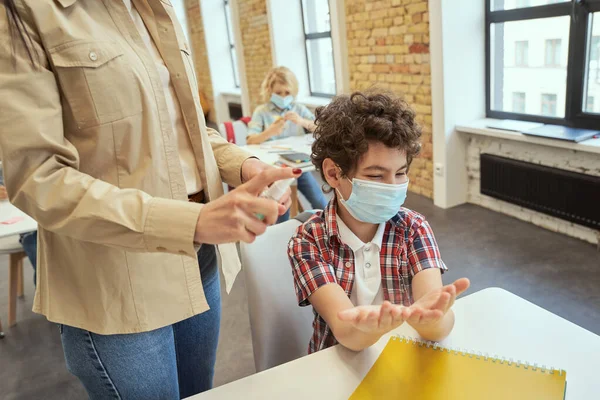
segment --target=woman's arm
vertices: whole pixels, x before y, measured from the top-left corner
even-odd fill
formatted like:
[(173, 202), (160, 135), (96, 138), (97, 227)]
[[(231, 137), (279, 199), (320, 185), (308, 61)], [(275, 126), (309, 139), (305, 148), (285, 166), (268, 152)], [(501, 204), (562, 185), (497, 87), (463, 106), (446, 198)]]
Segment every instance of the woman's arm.
[(202, 205), (162, 198), (154, 198), (141, 190), (120, 188), (79, 171), (80, 157), (74, 145), (65, 137), (60, 92), (55, 76), (51, 70), (36, 25), (27, 8), (21, 7), (19, 11), (31, 40), (27, 40), (35, 54), (32, 60), (18, 34), (12, 36), (4, 2), (0, 2), (0, 83), (3, 92), (0, 98), (0, 148), (7, 190), (13, 204), (35, 219), (42, 228), (69, 237), (131, 251), (184, 253), (195, 256), (193, 238)]

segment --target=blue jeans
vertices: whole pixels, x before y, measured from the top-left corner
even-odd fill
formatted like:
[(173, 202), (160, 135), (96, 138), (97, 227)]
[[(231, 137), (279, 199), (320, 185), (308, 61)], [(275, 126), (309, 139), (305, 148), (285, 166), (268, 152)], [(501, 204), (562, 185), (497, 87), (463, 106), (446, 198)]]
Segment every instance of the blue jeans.
[(219, 332), (221, 311), (220, 286), (215, 246), (203, 245), (198, 254), (203, 287), (211, 310), (171, 325), (148, 332), (132, 334), (102, 335), (65, 325), (61, 325), (61, 337), (68, 370), (82, 382), (91, 399), (124, 399), (128, 400), (177, 399), (187, 397), (212, 388)]
[(33, 277), (34, 287), (36, 284), (36, 276), (37, 252), (37, 231), (25, 233), (20, 235), (20, 242), (26, 254), (32, 265), (33, 269)]
[[(327, 204), (327, 200), (320, 186), (310, 172), (304, 172), (297, 180), (298, 191), (304, 195), (311, 205), (312, 209), (318, 209), (323, 210)], [(280, 223), (289, 220), (290, 215), (289, 210), (287, 212), (278, 218), (277, 223)]]

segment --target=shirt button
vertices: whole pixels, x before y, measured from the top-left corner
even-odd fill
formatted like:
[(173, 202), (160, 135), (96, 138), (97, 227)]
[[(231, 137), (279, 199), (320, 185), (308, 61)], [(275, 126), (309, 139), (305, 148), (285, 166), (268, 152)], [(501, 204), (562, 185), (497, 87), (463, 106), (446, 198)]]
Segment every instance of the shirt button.
[(156, 250), (162, 252), (168, 250), (164, 247), (160, 246), (156, 248)]
[(371, 267), (371, 264), (367, 262), (365, 265), (365, 266), (367, 269)]
[(345, 265), (348, 269), (351, 265), (351, 263), (350, 262), (346, 262)]
[(98, 59), (97, 53), (93, 51), (92, 50), (89, 54), (89, 56), (90, 60), (95, 61)]
[(369, 252), (370, 250), (370, 245), (367, 245), (364, 250), (366, 251), (364, 252)]

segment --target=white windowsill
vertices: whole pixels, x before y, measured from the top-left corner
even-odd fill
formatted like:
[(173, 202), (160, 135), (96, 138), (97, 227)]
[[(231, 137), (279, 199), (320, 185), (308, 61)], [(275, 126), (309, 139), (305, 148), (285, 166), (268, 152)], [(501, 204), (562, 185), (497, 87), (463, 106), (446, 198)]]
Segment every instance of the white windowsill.
[(241, 99), (241, 89), (237, 88), (231, 88), (233, 89), (225, 90), (221, 91), (221, 95), (229, 97), (233, 97)]
[(547, 146), (592, 153), (600, 154), (600, 138), (593, 138), (577, 143), (560, 140), (537, 137), (525, 135), (518, 132), (488, 128), (487, 126), (490, 122), (498, 120), (490, 119), (481, 119), (462, 125), (457, 125), (456, 130), (460, 132), (511, 140)]
[(310, 108), (316, 108), (320, 106), (324, 106), (330, 103), (331, 102), (331, 98), (318, 97), (307, 96), (303, 97), (302, 96), (298, 96), (297, 102), (306, 106)]

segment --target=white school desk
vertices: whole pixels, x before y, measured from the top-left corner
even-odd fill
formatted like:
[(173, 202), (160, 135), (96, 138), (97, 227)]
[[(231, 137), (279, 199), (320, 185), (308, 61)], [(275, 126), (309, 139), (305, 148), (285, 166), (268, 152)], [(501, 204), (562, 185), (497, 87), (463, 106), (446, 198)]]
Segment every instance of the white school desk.
[(23, 220), (10, 225), (0, 224), (0, 238), (6, 237), (37, 230), (37, 225), (36, 221), (11, 204), (6, 200), (2, 200), (0, 203), (0, 222), (16, 217), (23, 217)]
[[(304, 153), (310, 155), (313, 139), (313, 135), (305, 135), (301, 136), (294, 136), (265, 142), (259, 145), (252, 145), (240, 146), (251, 153), (266, 163), (273, 165), (280, 160), (280, 154), (286, 153)], [(311, 171), (316, 169), (312, 165), (307, 167), (301, 168), (305, 171)]]
[[(441, 344), (496, 355), (567, 370), (567, 400), (600, 399), (600, 379), (596, 376), (600, 370), (600, 337), (519, 297), (500, 288), (489, 288), (461, 298), (455, 303), (456, 323), (451, 335)], [(194, 400), (233, 399), (283, 399), (287, 400), (328, 399), (347, 399), (362, 380), (381, 352), (388, 338), (384, 337), (376, 344), (363, 352), (353, 353), (340, 346), (334, 347), (228, 384), (189, 398)], [(396, 332), (401, 335), (415, 336), (415, 332), (407, 325), (403, 325)]]

